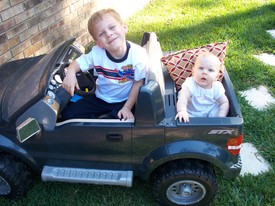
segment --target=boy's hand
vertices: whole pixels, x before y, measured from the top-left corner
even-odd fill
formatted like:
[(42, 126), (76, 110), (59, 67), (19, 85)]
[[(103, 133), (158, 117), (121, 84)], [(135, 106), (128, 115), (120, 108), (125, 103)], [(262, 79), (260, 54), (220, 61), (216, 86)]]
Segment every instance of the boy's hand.
[(129, 108), (123, 107), (118, 113), (118, 117), (120, 120), (124, 120), (125, 122), (125, 120), (134, 118), (133, 114), (132, 114), (131, 110), (127, 109)]
[(179, 111), (176, 116), (175, 119), (176, 121), (177, 117), (181, 123), (182, 121), (182, 119), (185, 123), (189, 122), (189, 115), (187, 111), (183, 110), (184, 111)]
[(74, 92), (75, 88), (80, 89), (79, 85), (78, 84), (76, 76), (74, 71), (69, 69), (68, 71), (67, 69), (67, 72), (62, 84), (62, 86), (72, 97), (74, 94)]

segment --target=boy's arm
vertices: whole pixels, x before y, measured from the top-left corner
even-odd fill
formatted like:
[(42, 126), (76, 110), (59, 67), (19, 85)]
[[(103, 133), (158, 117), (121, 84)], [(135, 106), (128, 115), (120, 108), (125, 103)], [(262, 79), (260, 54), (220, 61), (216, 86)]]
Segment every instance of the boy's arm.
[(138, 95), (140, 87), (144, 84), (144, 79), (140, 79), (142, 80), (136, 81), (135, 80), (130, 93), (128, 99), (121, 110), (118, 113), (119, 120), (120, 119), (126, 120), (129, 119), (134, 118), (134, 117), (131, 111), (137, 100)]
[(66, 68), (67, 70), (66, 75), (63, 81), (62, 86), (72, 97), (74, 94), (74, 92), (75, 88), (80, 89), (76, 78), (76, 73), (80, 71), (80, 68), (77, 62), (75, 61), (74, 61)]
[(228, 113), (229, 109), (229, 102), (227, 97), (224, 93), (217, 101), (219, 105), (219, 108), (218, 117), (226, 117)]
[(182, 86), (182, 89), (181, 89), (179, 98), (177, 102), (177, 114), (175, 118), (176, 119), (178, 118), (181, 123), (183, 119), (184, 122), (189, 122), (189, 115), (187, 111), (187, 105), (189, 100), (191, 96), (191, 94), (189, 90), (186, 86)]

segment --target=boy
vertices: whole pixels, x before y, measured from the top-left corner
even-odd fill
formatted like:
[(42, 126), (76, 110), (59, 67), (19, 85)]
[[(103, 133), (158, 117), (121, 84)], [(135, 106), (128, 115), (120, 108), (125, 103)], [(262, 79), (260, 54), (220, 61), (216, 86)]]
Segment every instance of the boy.
[(123, 22), (119, 14), (114, 9), (104, 9), (96, 12), (91, 16), (88, 22), (88, 30), (96, 44), (89, 53), (83, 55), (70, 64), (67, 69), (67, 73), (62, 86), (67, 91), (73, 96), (75, 87), (79, 89), (75, 73), (81, 70), (86, 71), (92, 68), (96, 69), (98, 76), (96, 83), (96, 90), (95, 95), (89, 97), (85, 97), (75, 103), (70, 105), (62, 114), (62, 119), (79, 118), (92, 118), (107, 113), (111, 117), (125, 120), (133, 118), (132, 110), (137, 98), (140, 86), (143, 85), (147, 70), (146, 64), (147, 58), (145, 49), (140, 46), (126, 40), (127, 27)]
[(228, 113), (229, 109), (229, 102), (225, 94), (225, 90), (221, 82), (217, 81), (218, 74), (221, 63), (217, 57), (213, 53), (205, 52), (200, 55), (197, 58), (192, 71), (192, 77), (188, 77), (183, 84), (180, 92), (179, 93), (179, 98), (177, 104), (177, 114), (175, 118), (176, 119), (178, 118), (180, 122), (189, 122), (189, 116), (196, 117), (226, 117)]

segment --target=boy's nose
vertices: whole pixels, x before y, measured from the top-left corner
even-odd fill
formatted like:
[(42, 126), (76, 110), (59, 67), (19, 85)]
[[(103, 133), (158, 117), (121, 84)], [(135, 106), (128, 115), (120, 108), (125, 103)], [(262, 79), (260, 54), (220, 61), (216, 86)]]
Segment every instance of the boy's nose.
[(106, 33), (107, 37), (113, 36), (112, 35), (112, 31), (107, 31)]

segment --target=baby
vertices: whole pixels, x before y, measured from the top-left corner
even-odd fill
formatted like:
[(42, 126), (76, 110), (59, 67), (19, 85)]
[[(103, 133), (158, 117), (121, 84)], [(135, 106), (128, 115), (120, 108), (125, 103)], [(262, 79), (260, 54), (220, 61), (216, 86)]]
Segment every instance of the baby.
[(229, 109), (229, 102), (225, 94), (225, 90), (221, 82), (217, 80), (218, 75), (221, 64), (220, 60), (213, 54), (209, 52), (205, 52), (198, 56), (195, 62), (192, 72), (192, 76), (187, 78), (183, 84), (182, 83), (182, 88), (179, 93), (179, 97), (177, 103), (177, 114), (175, 118), (176, 119), (178, 118), (180, 122), (189, 122), (189, 117), (226, 117), (228, 113)]

